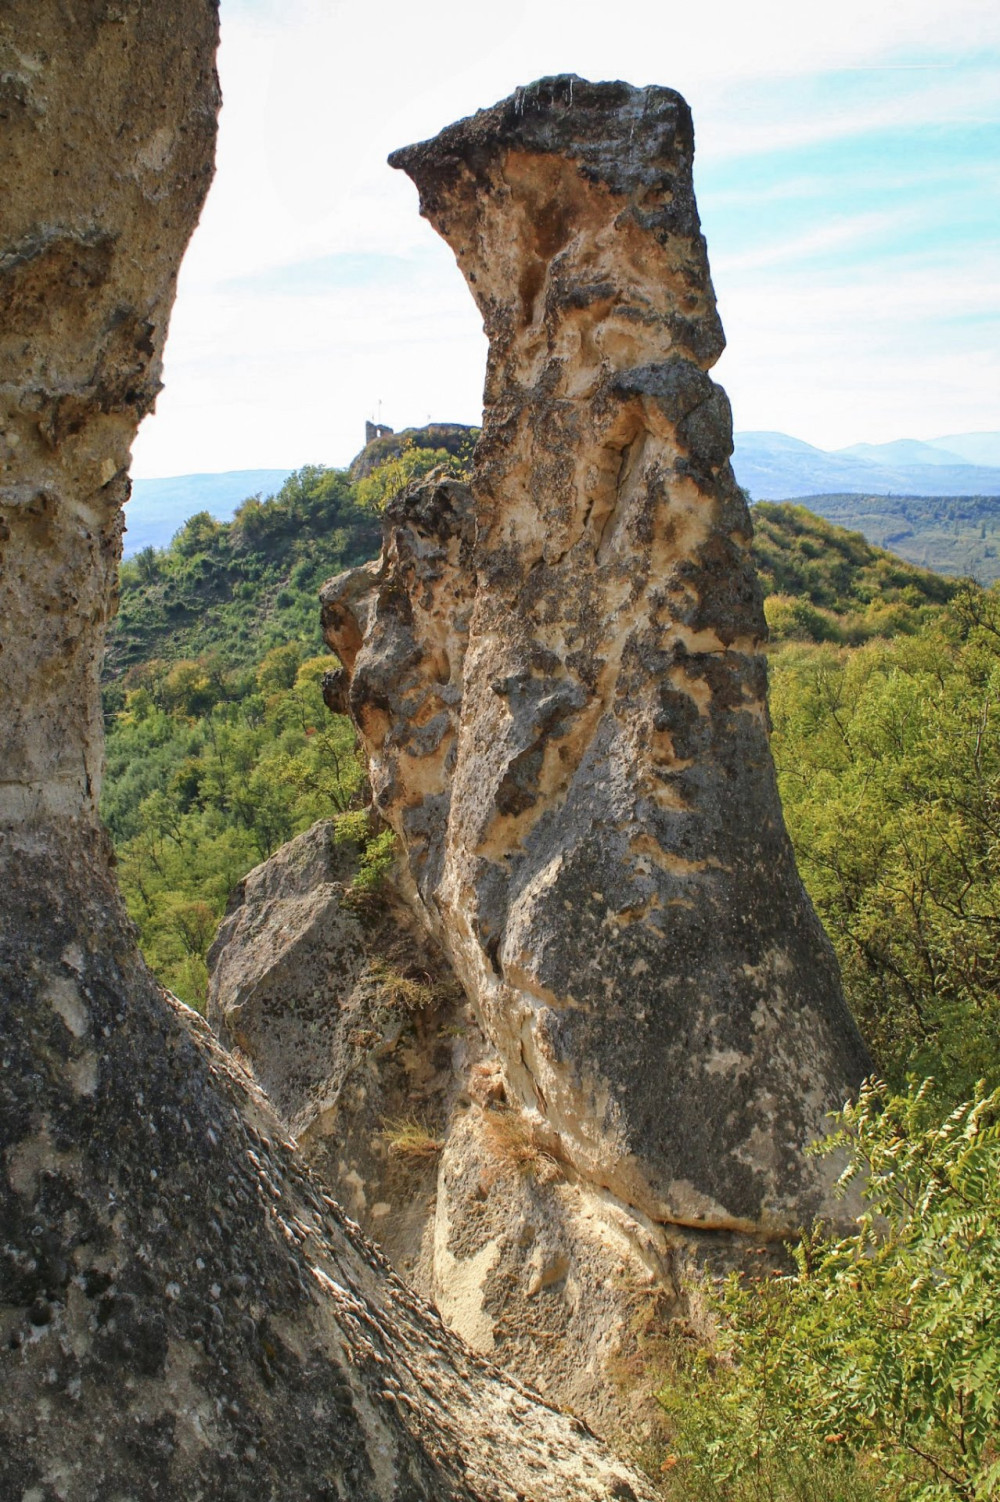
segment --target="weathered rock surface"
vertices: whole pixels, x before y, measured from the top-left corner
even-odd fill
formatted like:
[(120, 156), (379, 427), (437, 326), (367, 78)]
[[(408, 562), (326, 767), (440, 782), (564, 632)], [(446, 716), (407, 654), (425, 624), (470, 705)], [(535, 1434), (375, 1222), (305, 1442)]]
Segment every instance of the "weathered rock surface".
[(719, 1255), (729, 1268), (743, 1256), (754, 1265), (759, 1249), (714, 1232), (711, 1250), (644, 1219), (555, 1159), (504, 1086), (502, 1067), (441, 951), (421, 933), (391, 878), (360, 904), (350, 883), (357, 863), (352, 848), (336, 842), (334, 821), (322, 821), (251, 872), (238, 890), (210, 954), (210, 1020), (274, 1102), (303, 1155), (413, 1288), (436, 1304), (447, 1325), (471, 1345), (626, 1447), (646, 1442), (664, 1426), (655, 1395), (666, 1360), (662, 1346), (691, 1311), (684, 1283), (692, 1265)]
[(403, 1285), (293, 1152), (268, 1103), (195, 1015), (160, 992), (142, 965), (110, 878), (104, 836), (71, 825), (60, 840), (48, 829), (23, 827), (5, 838), (2, 973), (0, 1348), (0, 1497), (78, 1500), (124, 1496), (193, 1499), (473, 1499), (642, 1497), (643, 1485), (570, 1419), (546, 1407), (443, 1328), (433, 1311)]
[(655, 1223), (779, 1232), (830, 1209), (828, 1166), (802, 1154), (869, 1065), (842, 999), (834, 957), (801, 885), (782, 819), (768, 743), (763, 609), (750, 558), (750, 516), (730, 470), (731, 422), (727, 399), (706, 373), (724, 347), (691, 185), (692, 131), (687, 105), (670, 90), (549, 78), (391, 158), (419, 186), (422, 212), (453, 248), (483, 316), (490, 343), (484, 422), (470, 489), (450, 480), (425, 483), (388, 509), (382, 561), (332, 581), (323, 592), (326, 637), (345, 665), (328, 702), (349, 708), (365, 743), (376, 806), (399, 833), (421, 910), (475, 1003), (508, 1085), (557, 1159)]
[(217, 16), (212, 0), (80, 0), (64, 7), (9, 0), (0, 16), (0, 95), (6, 157), (0, 258), (3, 542), (0, 786), (0, 1496), (25, 1502), (95, 1502), (101, 1498), (342, 1500), (366, 1501), (648, 1497), (647, 1488), (570, 1419), (547, 1408), (462, 1345), (402, 1283), (298, 1161), (263, 1097), (195, 1016), (163, 994), (143, 966), (113, 880), (110, 846), (95, 822), (100, 770), (99, 658), (113, 595), (130, 440), (154, 396), (176, 270), (210, 178), (218, 99), (213, 66)]
[[(376, 1237), (398, 1271), (419, 1275), (426, 1227), (433, 1205), (438, 1159), (449, 1116), (463, 1087), (454, 1057), (471, 1025), (467, 999), (438, 947), (419, 928), (409, 907), (387, 881), (373, 900), (357, 901), (351, 886), (358, 860), (354, 846), (337, 842), (335, 822), (326, 819), (285, 846), (241, 882), (210, 952), (209, 1021), (262, 1087), (301, 1149), (367, 1234)], [(407, 1154), (393, 1153), (389, 1144), (409, 1124), (423, 1134)]]

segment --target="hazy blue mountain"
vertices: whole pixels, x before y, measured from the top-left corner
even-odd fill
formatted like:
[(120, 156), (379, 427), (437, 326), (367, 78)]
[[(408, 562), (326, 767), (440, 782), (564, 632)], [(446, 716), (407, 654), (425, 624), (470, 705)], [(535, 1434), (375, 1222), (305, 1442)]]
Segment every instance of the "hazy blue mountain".
[(909, 439), (903, 439), (881, 444), (856, 444), (833, 452), (854, 456), (874, 463), (894, 465), (905, 464), (955, 465), (972, 462), (960, 454), (948, 450), (939, 444)]
[(944, 438), (929, 446), (910, 439), (883, 445), (857, 445), (850, 449), (828, 452), (781, 433), (762, 431), (736, 433), (733, 463), (737, 478), (755, 500), (802, 499), (830, 493), (847, 494), (926, 496), (1000, 496), (1000, 458), (988, 465), (964, 462), (954, 445), (965, 440), (970, 451), (992, 454), (990, 439), (1000, 448), (1000, 435), (983, 434), (957, 435), (949, 440), (954, 452), (946, 452)]
[(955, 453), (967, 463), (995, 467), (1000, 465), (1000, 431), (977, 432), (949, 435), (933, 440), (935, 446)]
[(132, 497), (125, 508), (126, 526), (124, 557), (130, 557), (150, 545), (159, 548), (167, 546), (174, 534), (189, 517), (201, 511), (207, 511), (220, 522), (230, 520), (236, 508), (249, 496), (259, 494), (266, 497), (276, 492), (292, 469), (257, 469), (150, 479), (135, 479), (132, 485)]
[[(957, 497), (1000, 496), (1000, 431), (949, 435), (928, 443), (907, 439), (877, 445), (861, 444), (830, 452), (778, 431), (737, 432), (733, 462), (737, 478), (755, 500), (791, 500), (830, 495)], [(204, 509), (220, 521), (230, 520), (237, 506), (249, 495), (269, 496), (278, 490), (291, 469), (265, 469), (189, 475), (133, 482), (133, 496), (126, 509), (125, 557), (130, 557), (148, 545), (163, 547), (190, 516)]]

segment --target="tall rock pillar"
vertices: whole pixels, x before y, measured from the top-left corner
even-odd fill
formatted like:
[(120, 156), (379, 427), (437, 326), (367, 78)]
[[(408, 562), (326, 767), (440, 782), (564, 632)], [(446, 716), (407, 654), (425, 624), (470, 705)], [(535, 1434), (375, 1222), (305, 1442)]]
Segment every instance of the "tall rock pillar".
[(691, 113), (674, 91), (550, 77), (390, 158), (418, 185), (421, 211), (451, 246), (483, 317), (490, 343), (483, 430), (469, 490), (453, 482), (423, 487), (390, 508), (381, 565), (333, 580), (323, 595), (328, 637), (350, 676), (333, 687), (362, 729), (376, 801), (401, 838), (419, 901), (468, 987), (513, 1088), (558, 1153), (584, 1176), (655, 1219), (705, 1228), (783, 1230), (830, 1206), (825, 1170), (801, 1152), (866, 1073), (867, 1057), (842, 999), (834, 956), (800, 882), (782, 817), (769, 748), (762, 602), (750, 557), (751, 521), (733, 475), (730, 404), (707, 374), (724, 346), (693, 194)]

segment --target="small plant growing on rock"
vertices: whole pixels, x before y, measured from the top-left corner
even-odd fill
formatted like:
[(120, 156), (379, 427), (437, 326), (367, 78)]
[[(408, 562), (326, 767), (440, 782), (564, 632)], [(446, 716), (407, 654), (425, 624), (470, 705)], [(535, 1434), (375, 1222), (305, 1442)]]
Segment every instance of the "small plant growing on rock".
[(346, 811), (336, 817), (336, 837), (339, 842), (355, 843), (360, 847), (357, 872), (351, 884), (350, 898), (362, 903), (378, 891), (396, 859), (396, 839), (393, 829), (385, 827), (378, 828), (368, 809)]
[(431, 1006), (436, 998), (435, 989), (426, 976), (419, 978), (408, 976), (385, 962), (375, 962), (371, 968), (378, 985), (379, 1000), (384, 1004), (411, 1012), (421, 1011)]
[(484, 1114), (484, 1133), (487, 1146), (500, 1163), (513, 1169), (517, 1172), (545, 1183), (557, 1177), (560, 1169), (556, 1159), (537, 1142), (530, 1126), (519, 1113), (511, 1108), (487, 1110)]
[(392, 1156), (415, 1163), (428, 1161), (436, 1157), (443, 1149), (444, 1142), (432, 1133), (425, 1123), (414, 1117), (387, 1118), (379, 1135)]

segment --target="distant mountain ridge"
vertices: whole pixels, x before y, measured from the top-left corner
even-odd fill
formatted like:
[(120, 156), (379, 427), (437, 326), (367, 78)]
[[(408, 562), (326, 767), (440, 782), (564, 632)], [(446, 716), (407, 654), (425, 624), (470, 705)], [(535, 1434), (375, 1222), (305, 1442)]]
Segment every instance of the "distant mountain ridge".
[[(734, 471), (754, 501), (810, 500), (814, 509), (848, 525), (860, 526), (873, 542), (897, 548), (918, 563), (995, 577), (992, 564), (984, 572), (966, 547), (950, 551), (947, 560), (938, 561), (937, 539), (928, 553), (920, 547), (900, 547), (890, 524), (867, 529), (843, 499), (852, 496), (866, 497), (865, 511), (872, 511), (871, 501), (880, 496), (908, 500), (907, 527), (916, 522), (913, 498), (962, 498), (975, 509), (977, 498), (1000, 498), (1000, 432), (953, 434), (928, 442), (906, 438), (882, 444), (858, 444), (829, 452), (782, 432), (746, 431), (735, 434)], [(279, 491), (292, 469), (252, 469), (135, 480), (126, 512), (125, 558), (130, 558), (147, 547), (165, 548), (188, 517), (205, 510), (219, 521), (229, 521), (242, 501), (253, 495), (269, 496)], [(437, 447), (442, 434), (468, 445), (476, 430), (452, 424), (438, 424), (427, 430), (412, 430), (377, 441), (354, 460), (355, 469), (366, 456), (391, 457), (406, 440), (420, 444), (433, 433)], [(989, 507), (988, 531), (993, 532), (995, 507)], [(838, 498), (834, 511), (824, 507), (826, 497)]]
[(149, 546), (160, 548), (168, 546), (173, 536), (191, 516), (206, 510), (218, 521), (229, 521), (242, 501), (253, 495), (270, 496), (278, 491), (293, 469), (254, 469), (213, 473), (203, 473), (151, 479), (133, 479), (132, 496), (125, 509), (126, 527), (123, 555), (127, 559)]
[(827, 494), (899, 495), (941, 497), (1000, 496), (1000, 432), (956, 434), (929, 442), (905, 439), (877, 445), (861, 444), (830, 452), (780, 432), (752, 431), (736, 433), (733, 465), (738, 480), (756, 500), (800, 499)]

